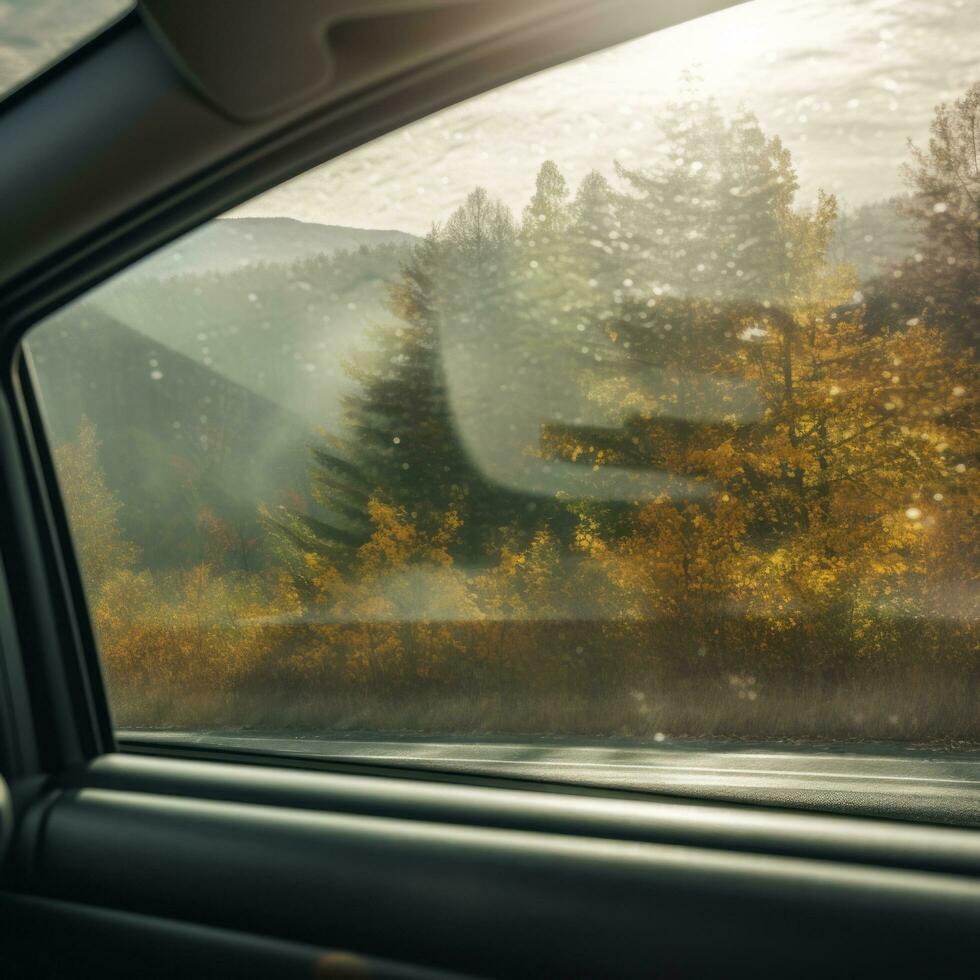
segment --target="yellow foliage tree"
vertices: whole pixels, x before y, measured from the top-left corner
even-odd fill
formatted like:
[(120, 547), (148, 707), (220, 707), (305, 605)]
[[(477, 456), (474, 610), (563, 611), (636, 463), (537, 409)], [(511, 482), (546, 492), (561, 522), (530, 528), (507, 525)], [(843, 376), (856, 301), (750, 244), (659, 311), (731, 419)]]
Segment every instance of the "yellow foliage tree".
[(133, 568), (139, 556), (139, 549), (124, 537), (119, 524), (120, 501), (107, 487), (104, 473), (98, 458), (98, 442), (94, 425), (83, 417), (76, 439), (60, 446), (54, 454), (63, 498), (83, 575), (90, 591), (96, 592), (113, 573)]

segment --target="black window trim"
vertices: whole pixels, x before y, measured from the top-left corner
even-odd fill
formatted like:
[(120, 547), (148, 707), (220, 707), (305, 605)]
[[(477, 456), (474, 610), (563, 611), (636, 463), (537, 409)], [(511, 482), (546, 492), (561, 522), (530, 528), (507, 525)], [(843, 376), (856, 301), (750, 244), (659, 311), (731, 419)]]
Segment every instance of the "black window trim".
[(115, 747), (84, 595), (60, 498), (49, 493), (53, 476), (50, 459), (37, 440), (39, 418), (19, 355), (0, 381), (2, 400), (0, 407), (0, 499), (3, 503), (0, 521), (5, 592), (9, 595), (13, 624), (2, 650), (5, 700), (8, 704), (12, 759), (4, 760), (12, 774), (23, 776), (69, 768)]

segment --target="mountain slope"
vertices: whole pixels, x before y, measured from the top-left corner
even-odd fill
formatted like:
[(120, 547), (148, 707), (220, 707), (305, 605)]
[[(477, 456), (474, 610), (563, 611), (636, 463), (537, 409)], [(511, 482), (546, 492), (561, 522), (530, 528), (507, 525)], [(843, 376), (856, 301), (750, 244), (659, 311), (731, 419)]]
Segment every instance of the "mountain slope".
[(92, 295), (90, 303), (107, 315), (308, 421), (311, 426), (333, 428), (339, 420), (342, 393), (352, 384), (343, 364), (353, 352), (372, 346), (371, 332), (374, 327), (397, 322), (386, 308), (389, 284), (396, 280), (410, 247), (397, 244), (382, 244), (375, 247), (315, 256), (287, 264), (264, 264), (225, 271), (166, 277), (121, 278)]
[(290, 218), (270, 218), (219, 218), (207, 224), (145, 260), (127, 274), (127, 278), (166, 278), (182, 275), (196, 275), (231, 271), (264, 264), (289, 264), (323, 255), (386, 244), (409, 245), (417, 239), (402, 231), (363, 229), (306, 222)]
[(305, 487), (308, 449), (314, 433), (305, 421), (253, 390), (151, 338), (92, 305), (80, 304), (48, 323), (31, 337), (30, 350), (43, 395), (45, 422), (54, 447), (76, 439), (83, 419), (94, 425), (99, 445), (99, 460), (110, 488), (122, 504), (119, 519), (125, 536), (140, 546), (143, 565), (153, 568), (203, 561), (204, 538), (199, 523), (202, 513), (211, 513), (237, 530), (244, 541), (258, 538), (257, 512), (260, 504), (274, 506), (288, 495), (292, 498)]

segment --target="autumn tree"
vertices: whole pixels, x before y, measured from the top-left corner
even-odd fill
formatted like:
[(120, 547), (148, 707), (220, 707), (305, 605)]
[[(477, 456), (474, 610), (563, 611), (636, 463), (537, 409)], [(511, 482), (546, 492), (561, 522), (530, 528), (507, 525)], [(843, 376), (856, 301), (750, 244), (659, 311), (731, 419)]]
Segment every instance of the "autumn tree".
[(87, 419), (82, 418), (76, 439), (57, 448), (55, 455), (59, 479), (81, 568), (90, 592), (94, 595), (115, 572), (133, 568), (139, 556), (139, 550), (122, 534), (119, 519), (122, 504), (108, 486), (99, 459), (99, 443), (94, 425)]
[(901, 594), (908, 614), (930, 546), (932, 528), (957, 518), (925, 505), (927, 488), (945, 500), (970, 440), (961, 426), (973, 383), (967, 362), (953, 355), (936, 326), (892, 324), (871, 335), (850, 300), (857, 286), (853, 270), (830, 259), (829, 250), (836, 219), (836, 201), (822, 194), (811, 211), (794, 205), (796, 179), (788, 153), (747, 115), (728, 122), (709, 104), (700, 115), (668, 116), (665, 159), (647, 171), (620, 171), (633, 190), (620, 207), (636, 223), (620, 259), (629, 287), (612, 298), (606, 332), (612, 368), (592, 386), (592, 398), (608, 412), (607, 429), (553, 431), (550, 448), (559, 457), (632, 471), (639, 495), (645, 470), (662, 475), (661, 494), (626, 511), (583, 507), (582, 547), (604, 567), (624, 611), (687, 624), (692, 643), (712, 618), (733, 607), (778, 626), (804, 622), (848, 633), (844, 647), (824, 636), (823, 650), (842, 649), (855, 642), (859, 606), (868, 623), (880, 621), (871, 610)]

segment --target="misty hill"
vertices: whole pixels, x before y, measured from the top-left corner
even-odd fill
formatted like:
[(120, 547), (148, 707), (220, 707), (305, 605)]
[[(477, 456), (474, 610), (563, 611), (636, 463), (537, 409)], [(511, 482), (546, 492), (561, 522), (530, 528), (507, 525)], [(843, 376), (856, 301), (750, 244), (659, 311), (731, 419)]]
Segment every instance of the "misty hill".
[(288, 264), (345, 250), (350, 251), (386, 244), (408, 245), (415, 241), (415, 237), (402, 231), (365, 229), (320, 224), (281, 217), (218, 218), (155, 255), (151, 256), (127, 274), (129, 278), (140, 277), (166, 278), (182, 275), (232, 271), (264, 264)]
[[(200, 562), (204, 557), (205, 540), (198, 523), (203, 512), (214, 514), (254, 549), (260, 538), (256, 511), (261, 503), (273, 507), (287, 499), (294, 504), (297, 491), (306, 485), (307, 456), (313, 433), (303, 420), (253, 391), (138, 332), (95, 307), (83, 303), (34, 334), (29, 345), (43, 396), (46, 424), (54, 447), (76, 439), (83, 418), (94, 424), (107, 483), (122, 505), (119, 520), (126, 537), (141, 546), (143, 564), (152, 568)], [(83, 378), (99, 379), (82, 385)]]
[[(372, 347), (374, 328), (396, 322), (387, 307), (390, 284), (397, 279), (411, 246), (400, 241), (315, 254), (288, 263), (266, 263), (161, 276), (124, 276), (95, 291), (84, 303), (69, 307), (32, 336), (30, 347), (44, 396), (45, 416), (54, 446), (76, 439), (83, 416), (94, 424), (107, 484), (123, 505), (119, 518), (126, 537), (141, 546), (146, 567), (188, 565), (203, 560), (208, 538), (198, 523), (211, 513), (252, 549), (263, 547), (257, 509), (286, 502), (297, 507), (308, 486), (309, 449), (321, 431), (340, 427), (345, 396), (354, 385), (345, 367), (352, 353)], [(259, 220), (258, 228), (279, 233), (303, 222)], [(242, 566), (261, 557), (242, 552)]]
[(314, 256), (288, 264), (270, 264), (170, 277), (121, 278), (98, 291), (90, 300), (109, 316), (306, 420), (311, 427), (335, 426), (340, 408), (340, 395), (351, 383), (344, 366), (351, 353), (370, 343), (372, 327), (395, 322), (387, 307), (389, 284), (396, 280), (410, 247), (400, 243), (384, 243), (374, 247)]

